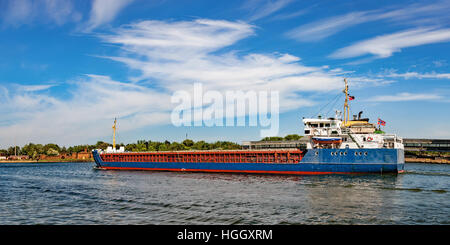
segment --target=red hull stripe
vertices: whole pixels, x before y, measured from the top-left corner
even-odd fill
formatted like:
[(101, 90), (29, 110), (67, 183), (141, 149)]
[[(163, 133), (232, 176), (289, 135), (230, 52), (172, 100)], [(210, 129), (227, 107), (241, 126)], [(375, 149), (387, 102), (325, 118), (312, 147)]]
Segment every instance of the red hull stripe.
[(159, 168), (142, 168), (120, 167), (102, 167), (102, 169), (109, 170), (144, 170), (157, 171), (161, 171), (192, 172), (206, 172), (229, 173), (251, 173), (274, 174), (285, 174), (304, 175), (311, 174), (309, 175), (326, 174), (359, 174), (355, 172), (328, 172), (306, 171), (270, 171), (248, 170), (227, 170), (205, 169), (181, 169)]

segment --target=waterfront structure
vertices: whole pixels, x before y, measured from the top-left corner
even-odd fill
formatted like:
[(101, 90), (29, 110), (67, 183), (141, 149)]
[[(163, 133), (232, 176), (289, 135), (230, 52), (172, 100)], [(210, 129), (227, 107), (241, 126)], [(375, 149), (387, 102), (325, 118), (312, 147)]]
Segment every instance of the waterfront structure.
[(8, 157), (8, 160), (28, 160), (29, 158), (29, 156), (25, 155), (12, 155)]
[[(340, 119), (341, 113), (337, 110), (334, 118), (303, 118), (305, 129), (305, 136), (301, 143), (285, 142), (283, 148), (271, 149), (261, 149), (251, 148), (240, 150), (212, 151), (179, 151), (157, 152), (126, 152), (122, 146), (118, 151), (115, 147), (108, 147), (106, 151), (98, 150), (93, 150), (93, 157), (98, 169), (111, 170), (149, 170), (172, 171), (214, 172), (285, 174), (337, 174), (360, 173), (398, 173), (404, 171), (404, 152), (402, 139), (394, 134), (386, 134), (376, 129), (376, 125), (369, 123), (368, 119), (359, 118), (350, 119), (349, 101), (355, 98), (348, 94), (348, 84), (345, 78), (345, 89), (344, 116)], [(113, 129), (115, 134), (117, 127), (115, 119)], [(302, 143), (306, 147), (299, 147)]]
[(410, 138), (406, 138), (408, 139), (404, 139), (404, 147), (405, 151), (424, 151), (443, 152), (450, 152), (450, 139), (424, 139)]

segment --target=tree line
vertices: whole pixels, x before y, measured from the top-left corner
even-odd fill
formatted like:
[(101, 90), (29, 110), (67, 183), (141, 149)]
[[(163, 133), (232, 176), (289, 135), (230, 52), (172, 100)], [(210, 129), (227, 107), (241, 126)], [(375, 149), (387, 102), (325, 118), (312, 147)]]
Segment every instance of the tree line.
[(276, 136), (270, 137), (266, 137), (261, 140), (263, 141), (288, 141), (299, 140), (304, 136), (301, 136), (297, 134), (290, 134), (283, 137)]
[[(181, 142), (177, 142), (175, 141), (171, 142), (167, 140), (163, 142), (147, 140), (139, 140), (135, 143), (125, 144), (121, 143), (116, 145), (117, 148), (124, 146), (126, 151), (136, 152), (153, 151), (169, 151), (192, 150), (227, 150), (242, 149), (241, 145), (233, 142), (225, 141), (218, 141), (211, 143), (206, 142), (202, 140), (200, 141), (194, 141), (190, 139), (187, 139)], [(99, 141), (95, 144), (91, 145), (88, 144), (71, 146), (66, 148), (65, 146), (61, 147), (54, 143), (44, 144), (46, 145), (30, 143), (23, 146), (10, 147), (6, 149), (0, 149), (0, 155), (4, 155), (8, 156), (15, 155), (26, 155), (33, 159), (37, 159), (40, 155), (55, 156), (62, 154), (67, 154), (78, 153), (86, 150), (90, 152), (94, 149), (101, 149), (105, 150), (109, 146), (113, 144), (101, 141)], [(284, 137), (267, 137), (262, 139), (262, 141), (283, 141), (298, 140), (304, 136), (302, 136), (295, 134), (291, 134)]]
[[(241, 145), (233, 142), (225, 141), (219, 141), (212, 143), (201, 141), (194, 142), (193, 140), (187, 139), (180, 143), (178, 142), (163, 141), (165, 142), (139, 140), (135, 143), (125, 144), (122, 143), (116, 144), (116, 148), (124, 147), (126, 151), (136, 152), (151, 151), (169, 151), (192, 150), (213, 150), (215, 149), (220, 150), (241, 149)], [(0, 155), (10, 156), (15, 155), (26, 155), (33, 159), (37, 159), (40, 155), (55, 156), (62, 154), (67, 154), (78, 153), (86, 150), (90, 152), (94, 149), (100, 149), (105, 150), (109, 146), (113, 145), (99, 140), (96, 144), (90, 145), (89, 144), (72, 146), (66, 148), (65, 146), (61, 147), (58, 145), (53, 143), (45, 144), (46, 145), (30, 143), (22, 147), (18, 146), (12, 146), (6, 149), (0, 149)]]

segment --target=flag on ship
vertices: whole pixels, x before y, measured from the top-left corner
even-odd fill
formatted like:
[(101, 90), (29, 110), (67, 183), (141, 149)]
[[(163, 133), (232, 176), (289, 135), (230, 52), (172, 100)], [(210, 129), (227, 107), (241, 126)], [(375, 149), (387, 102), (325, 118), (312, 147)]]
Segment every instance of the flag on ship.
[(353, 96), (349, 96), (349, 100), (354, 100), (356, 98)]
[(379, 118), (378, 117), (378, 121), (377, 124), (380, 125), (385, 126), (386, 124), (386, 122), (382, 120)]

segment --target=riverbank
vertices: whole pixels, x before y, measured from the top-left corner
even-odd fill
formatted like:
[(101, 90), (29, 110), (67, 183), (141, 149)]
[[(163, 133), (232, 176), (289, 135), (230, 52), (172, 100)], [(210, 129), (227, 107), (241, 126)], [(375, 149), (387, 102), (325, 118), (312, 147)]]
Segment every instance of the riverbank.
[(443, 158), (443, 159), (424, 158), (423, 158), (405, 157), (405, 163), (427, 163), (444, 164), (450, 164), (450, 160), (448, 159)]
[(405, 151), (405, 161), (406, 163), (410, 162), (423, 163), (429, 163), (446, 164), (450, 164), (450, 152), (425, 151)]

